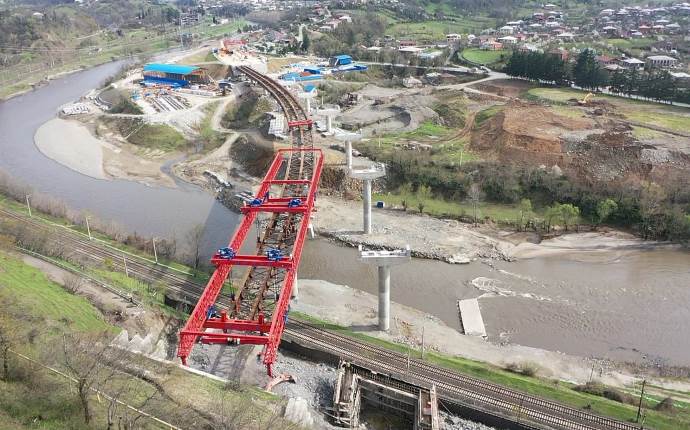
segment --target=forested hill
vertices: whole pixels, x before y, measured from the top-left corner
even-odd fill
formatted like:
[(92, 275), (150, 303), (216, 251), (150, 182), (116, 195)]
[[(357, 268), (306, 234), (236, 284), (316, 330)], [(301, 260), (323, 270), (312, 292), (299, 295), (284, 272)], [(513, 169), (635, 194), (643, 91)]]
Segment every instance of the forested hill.
[(9, 66), (22, 62), (32, 61), (32, 57), (53, 53), (57, 54), (67, 49), (82, 48), (110, 42), (123, 35), (123, 30), (140, 28), (162, 32), (175, 24), (179, 11), (170, 4), (154, 4), (141, 0), (104, 0), (81, 5), (71, 2), (51, 0), (23, 0), (20, 2), (0, 3), (0, 65)]

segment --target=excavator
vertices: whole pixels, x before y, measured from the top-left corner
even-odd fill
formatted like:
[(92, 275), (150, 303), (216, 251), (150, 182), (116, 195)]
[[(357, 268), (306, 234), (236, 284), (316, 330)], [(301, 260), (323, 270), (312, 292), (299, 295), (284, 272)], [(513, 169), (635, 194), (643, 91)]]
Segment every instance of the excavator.
[(594, 97), (594, 94), (590, 92), (581, 100), (578, 100), (577, 102), (580, 106), (584, 106), (588, 105), (589, 102), (592, 97)]

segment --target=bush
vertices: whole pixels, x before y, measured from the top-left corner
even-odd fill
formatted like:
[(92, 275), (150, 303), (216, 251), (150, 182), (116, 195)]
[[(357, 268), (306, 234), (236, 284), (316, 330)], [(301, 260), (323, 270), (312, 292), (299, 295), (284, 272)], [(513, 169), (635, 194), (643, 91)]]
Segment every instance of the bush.
[(132, 114), (139, 115), (144, 114), (140, 107), (127, 98), (122, 98), (118, 103), (112, 106), (108, 113), (115, 114), (121, 114), (119, 113), (128, 114)]
[(666, 397), (659, 403), (654, 407), (654, 410), (658, 411), (667, 412), (673, 412), (675, 409), (674, 404), (674, 400), (670, 397)]
[(638, 400), (628, 394), (611, 387), (609, 387), (599, 382), (592, 381), (582, 385), (579, 385), (573, 388), (576, 391), (586, 393), (605, 398), (621, 403), (626, 404), (636, 405)]
[(539, 371), (539, 365), (535, 363), (531, 362), (524, 362), (522, 363), (509, 363), (505, 366), (505, 370), (513, 373), (520, 374), (526, 376), (532, 377), (536, 376)]

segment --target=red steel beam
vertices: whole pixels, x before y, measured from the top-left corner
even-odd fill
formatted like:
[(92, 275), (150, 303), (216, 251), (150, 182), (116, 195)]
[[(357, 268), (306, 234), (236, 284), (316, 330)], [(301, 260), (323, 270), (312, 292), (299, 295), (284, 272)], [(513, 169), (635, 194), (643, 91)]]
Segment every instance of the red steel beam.
[(307, 208), (303, 206), (289, 207), (285, 204), (273, 205), (267, 205), (266, 204), (259, 206), (244, 206), (240, 207), (240, 211), (244, 214), (249, 213), (267, 212), (278, 213), (302, 213), (307, 212)]
[(273, 267), (277, 268), (290, 269), (294, 266), (293, 261), (289, 258), (285, 257), (280, 260), (271, 260), (264, 256), (238, 255), (230, 259), (223, 258), (214, 256), (211, 260), (212, 264), (218, 266), (222, 265), (241, 266), (264, 267)]
[(262, 332), (266, 333), (270, 331), (270, 323), (261, 323), (257, 321), (237, 320), (231, 320), (223, 321), (217, 318), (208, 319), (204, 324), (204, 328), (245, 331)]
[(275, 180), (271, 181), (272, 186), (273, 185), (284, 185), (303, 184), (308, 185), (311, 181), (312, 180), (306, 179), (301, 179), (303, 180), (295, 179), (291, 179), (293, 180), (287, 179), (289, 180)]
[[(293, 246), (293, 250), (292, 257), (295, 269), (289, 271), (285, 279), (278, 302), (275, 308), (272, 316), (271, 327), (269, 334), (269, 341), (264, 350), (264, 363), (270, 376), (272, 372), (271, 367), (276, 358), (285, 324), (287, 308), (288, 308), (292, 290), (296, 275), (296, 270), (299, 266), (302, 251), (305, 238), (306, 238), (309, 225), (309, 220), (306, 216), (302, 218), (300, 228)], [(323, 157), (321, 151), (318, 151), (319, 157), (315, 164), (313, 174), (314, 181), (310, 184), (307, 203), (309, 214), (313, 209), (318, 182), (323, 168)]]
[[(181, 359), (182, 363), (186, 365), (188, 357), (198, 336), (189, 333), (197, 331), (201, 329), (206, 318), (206, 314), (210, 306), (215, 302), (220, 291), (228, 276), (231, 265), (220, 265), (214, 272), (209, 280), (205, 289), (180, 334), (178, 349), (178, 355)], [(244, 216), (233, 237), (228, 246), (233, 249), (240, 249), (255, 220), (257, 213), (253, 212)], [(258, 195), (263, 195), (270, 189), (270, 181), (274, 180), (279, 170), (283, 163), (283, 155), (286, 151), (279, 151), (271, 164), (263, 182), (259, 189)]]
[[(310, 134), (305, 135), (301, 127), (306, 125), (310, 130), (313, 123), (291, 93), (275, 81), (246, 66), (239, 66), (240, 70), (260, 85), (276, 99), (288, 118), (288, 126), (292, 130), (293, 148), (279, 150), (258, 190), (257, 196), (265, 196), (272, 185), (308, 185), (308, 194), (303, 197), (284, 197), (272, 199), (257, 207), (246, 207), (243, 218), (229, 244), (229, 249), (240, 250), (259, 212), (304, 213), (299, 219), (300, 225), (292, 247), (291, 258), (272, 261), (265, 256), (236, 256), (231, 259), (223, 259), (216, 255), (212, 260), (217, 266), (198, 302), (180, 334), (178, 354), (185, 366), (195, 342), (264, 345), (263, 355), (268, 374), (271, 376), (272, 365), (275, 360), (283, 331), (292, 290), (309, 222), (309, 215), (314, 209), (314, 200), (323, 166), (323, 155), (320, 150), (312, 148)], [(270, 324), (265, 323), (260, 313), (258, 320), (229, 320), (225, 312), (221, 312), (221, 318), (208, 318), (208, 312), (217, 299), (233, 265), (247, 265), (255, 267), (273, 267), (286, 270), (278, 301), (275, 306)], [(284, 155), (298, 151), (313, 151), (314, 163), (311, 178), (298, 179), (294, 178), (280, 179), (275, 178), (284, 162)], [(295, 198), (302, 200), (302, 205), (289, 209), (286, 203)], [(205, 329), (216, 329), (224, 332), (209, 332)]]
[[(203, 343), (226, 343), (230, 339), (239, 339), (239, 343), (260, 344), (266, 345), (264, 352), (264, 362), (270, 375), (271, 366), (275, 359), (284, 327), (284, 317), (288, 307), (293, 284), (309, 222), (306, 216), (300, 220), (300, 228), (293, 247), (291, 260), (270, 261), (264, 256), (237, 256), (232, 259), (213, 258), (218, 265), (180, 335), (180, 341), (177, 354), (185, 365), (195, 342), (200, 338)], [(268, 336), (256, 336), (233, 333), (210, 333), (203, 331), (206, 322), (207, 310), (214, 304), (233, 265), (242, 265), (280, 267), (287, 269), (287, 275), (283, 283), (279, 299), (273, 314)], [(292, 148), (279, 150), (256, 195), (264, 195), (269, 189), (284, 160), (284, 154), (292, 152), (313, 152), (315, 156), (315, 165), (309, 183), (308, 192), (301, 207), (308, 213), (313, 210), (315, 195), (323, 164), (322, 152), (318, 149), (310, 148)], [(250, 210), (243, 218), (229, 245), (231, 249), (240, 249), (258, 213)], [(237, 330), (255, 331), (248, 323)]]

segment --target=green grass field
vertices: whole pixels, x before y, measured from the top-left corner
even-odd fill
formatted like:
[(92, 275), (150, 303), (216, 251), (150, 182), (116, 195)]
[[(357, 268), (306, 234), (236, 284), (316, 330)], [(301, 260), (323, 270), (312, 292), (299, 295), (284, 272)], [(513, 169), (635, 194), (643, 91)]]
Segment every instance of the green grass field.
[[(439, 198), (432, 198), (425, 201), (424, 213), (440, 217), (473, 217), (473, 209), (472, 204), (464, 201), (450, 201)], [(482, 202), (478, 205), (477, 216), (478, 219), (489, 218), (494, 222), (509, 223), (518, 219), (520, 211), (517, 205), (499, 204)], [(404, 193), (399, 190), (394, 192), (375, 194), (374, 198), (385, 202), (387, 206), (402, 206), (402, 200), (406, 201), (410, 212), (417, 212), (417, 206), (420, 200), (415, 193)], [(542, 211), (537, 211), (538, 216)]]
[(167, 124), (146, 124), (137, 131), (129, 136), (127, 140), (133, 144), (144, 148), (161, 150), (166, 152), (180, 150), (188, 143), (182, 134)]
[[(656, 126), (687, 133), (690, 129), (690, 109), (678, 107), (608, 95), (596, 94), (593, 100), (604, 100), (613, 105), (618, 113), (623, 114), (626, 119), (645, 125)], [(582, 99), (588, 92), (567, 88), (533, 88), (527, 91), (527, 97), (540, 99), (565, 105), (570, 99)]]
[(495, 26), (495, 20), (487, 17), (478, 16), (476, 17), (455, 17), (444, 20), (436, 20), (417, 22), (400, 22), (390, 25), (386, 31), (387, 34), (399, 39), (413, 39), (422, 42), (445, 40), (446, 34), (453, 33), (464, 34), (477, 33), (483, 29)]
[(626, 50), (635, 49), (644, 49), (648, 48), (656, 42), (656, 40), (649, 38), (640, 38), (638, 39), (610, 39), (606, 40), (606, 43), (610, 44), (620, 49)]
[(357, 145), (360, 150), (369, 154), (375, 154), (377, 159), (386, 159), (398, 154), (408, 152), (408, 150), (401, 149), (398, 145), (405, 144), (423, 143), (432, 145), (432, 149), (428, 151), (423, 151), (420, 156), (420, 162), (424, 164), (433, 163), (444, 166), (451, 166), (478, 159), (475, 155), (466, 148), (468, 143), (467, 136), (458, 137), (460, 130), (446, 127), (429, 122), (424, 122), (415, 131), (389, 134), (379, 137), (373, 137), (367, 142), (363, 142)]
[(17, 308), (26, 310), (32, 314), (39, 315), (48, 332), (54, 332), (67, 330), (90, 331), (116, 330), (104, 321), (99, 312), (84, 298), (70, 294), (57, 284), (49, 280), (41, 271), (25, 264), (16, 257), (0, 252), (0, 297), (12, 304)]
[(498, 113), (502, 111), (504, 107), (499, 105), (497, 105), (482, 110), (477, 113), (475, 117), (475, 124), (478, 126), (482, 125), (486, 121), (491, 118)]
[[(0, 251), (0, 302), (5, 307), (11, 306), (11, 312), (0, 316), (1, 328), (12, 328), (13, 348), (41, 362), (60, 367), (57, 351), (52, 354), (47, 345), (61, 345), (62, 335), (76, 332), (109, 333), (114, 336), (120, 329), (105, 323), (98, 310), (86, 299), (70, 293), (51, 281), (40, 271), (22, 262), (19, 257)], [(53, 430), (106, 428), (107, 401), (93, 394), (91, 403), (93, 422), (88, 425), (84, 424), (82, 412), (74, 386), (70, 387), (66, 379), (29, 363), (10, 353), (9, 368), (13, 375), (9, 381), (0, 380), (0, 429), (17, 430), (40, 429)], [(219, 399), (223, 399), (225, 413), (242, 413), (250, 420), (266, 420), (270, 409), (256, 402), (274, 403), (277, 408), (282, 401), (273, 395), (251, 386), (243, 386), (239, 389), (230, 389), (221, 382), (189, 373), (173, 365), (167, 365), (134, 355), (132, 364), (141, 369), (165, 386), (165, 396), (158, 396), (143, 409), (163, 419), (169, 419), (165, 412), (177, 408), (185, 408), (192, 404), (206, 410), (219, 411)], [(126, 389), (119, 399), (136, 406), (140, 405), (148, 394), (157, 391), (149, 383), (121, 372), (109, 376), (105, 388), (99, 384), (98, 388), (110, 393), (115, 392), (121, 387)], [(159, 429), (161, 425), (144, 418), (137, 421), (137, 429)], [(36, 336), (28, 334), (34, 327), (38, 330)]]
[(509, 55), (509, 51), (505, 50), (495, 50), (497, 51), (484, 50), (477, 48), (469, 48), (462, 51), (461, 56), (467, 61), (472, 63), (484, 65), (488, 65), (496, 63), (501, 61), (503, 56), (504, 59)]

